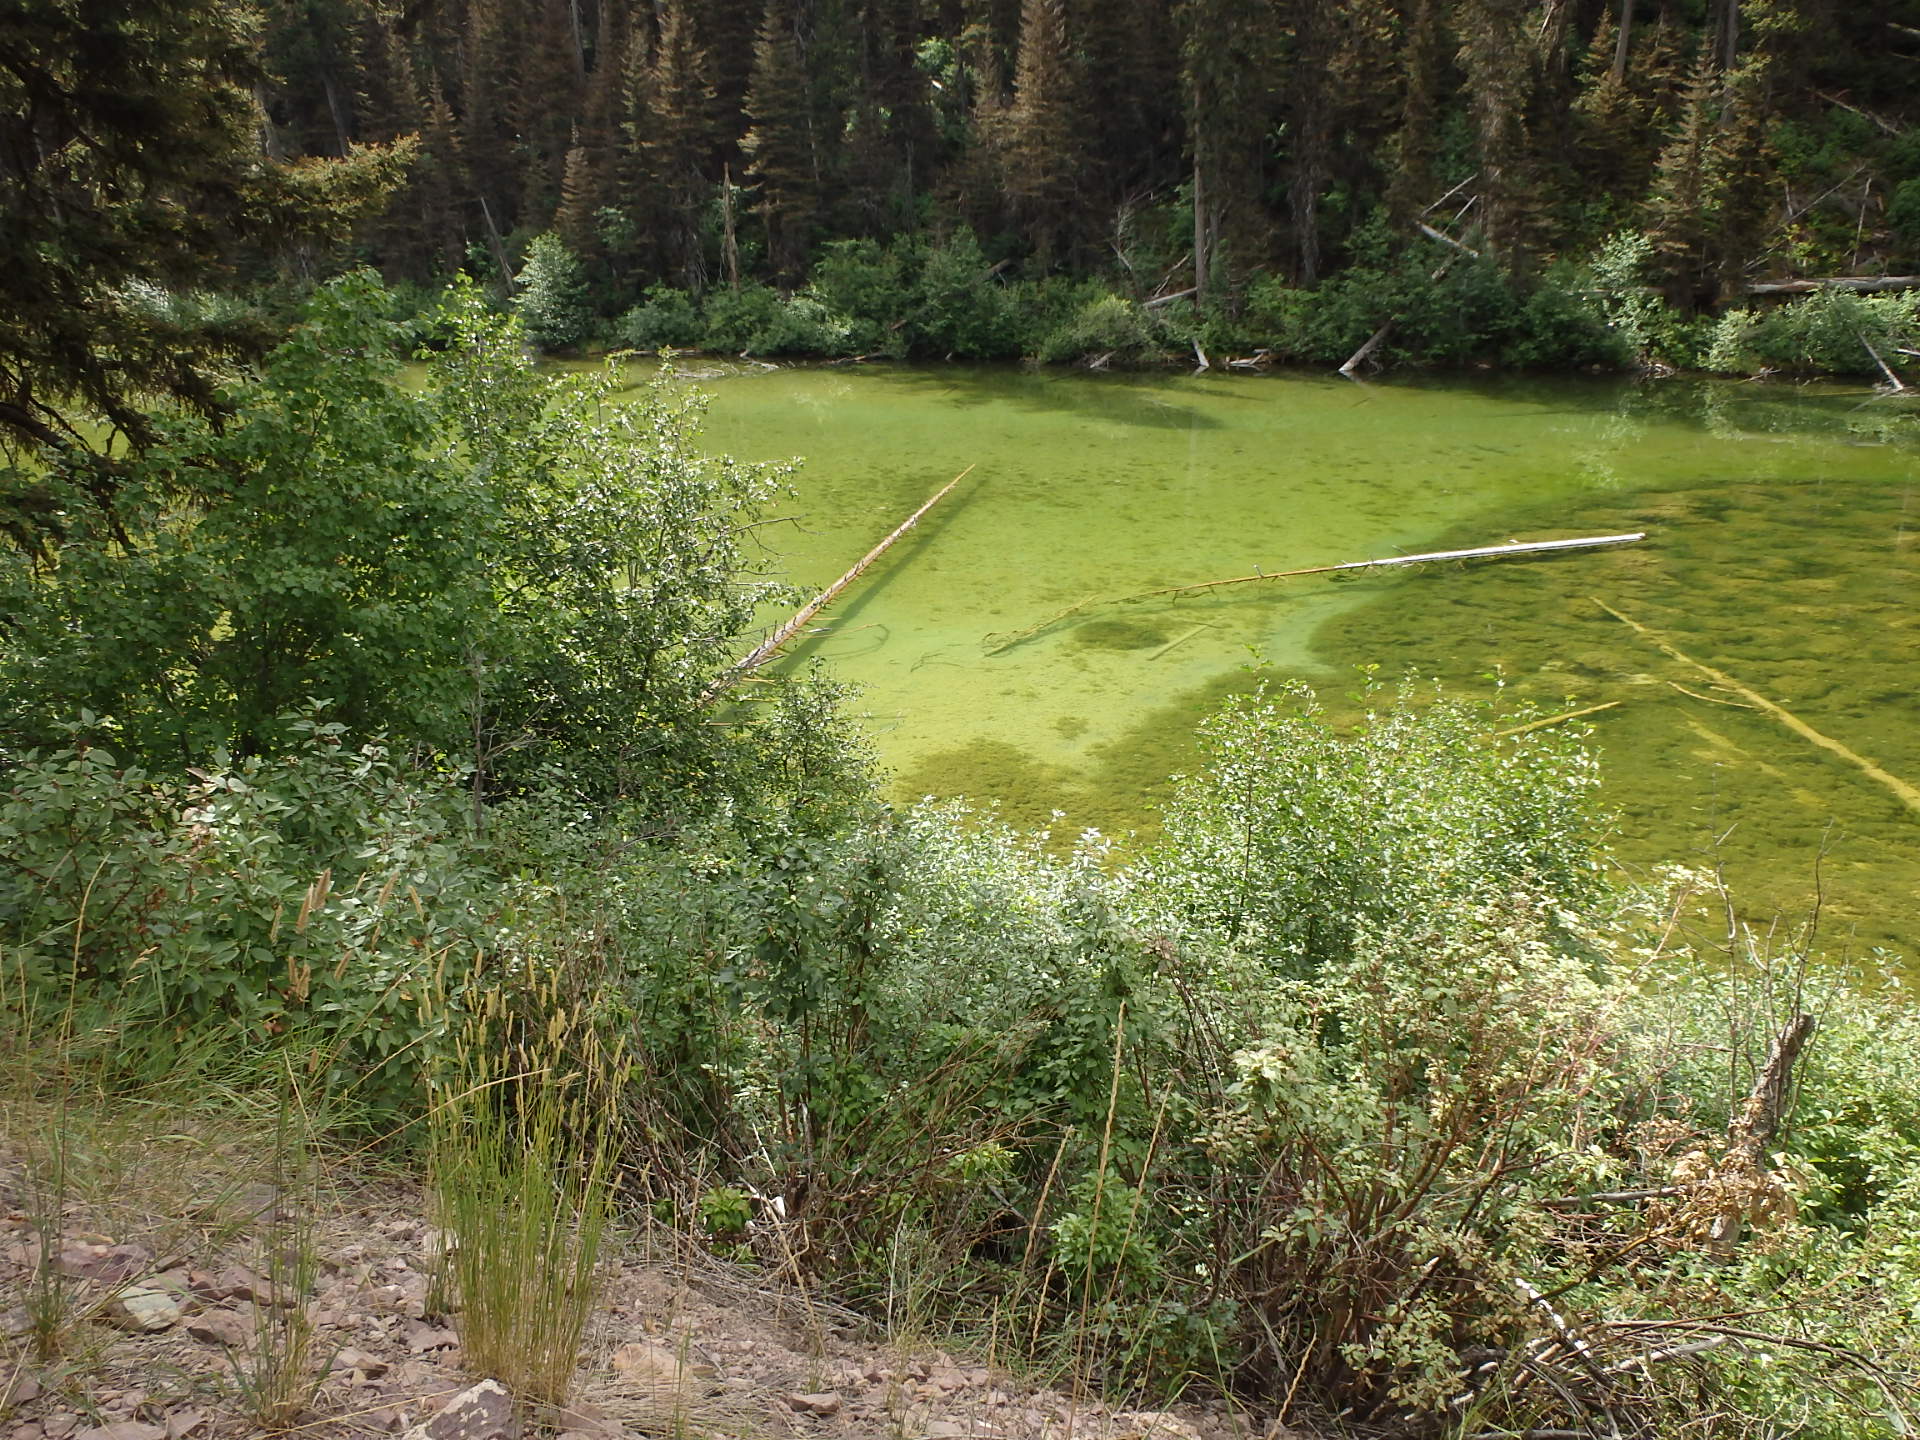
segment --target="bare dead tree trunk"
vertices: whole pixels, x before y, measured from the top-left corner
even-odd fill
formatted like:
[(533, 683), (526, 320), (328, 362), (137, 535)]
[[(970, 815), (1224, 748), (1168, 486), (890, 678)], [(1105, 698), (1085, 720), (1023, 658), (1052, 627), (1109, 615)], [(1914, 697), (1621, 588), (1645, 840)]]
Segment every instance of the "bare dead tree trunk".
[(1624, 83), (1627, 68), (1634, 13), (1635, 0), (1621, 0), (1619, 24), (1611, 73), (1611, 77), (1616, 85)]

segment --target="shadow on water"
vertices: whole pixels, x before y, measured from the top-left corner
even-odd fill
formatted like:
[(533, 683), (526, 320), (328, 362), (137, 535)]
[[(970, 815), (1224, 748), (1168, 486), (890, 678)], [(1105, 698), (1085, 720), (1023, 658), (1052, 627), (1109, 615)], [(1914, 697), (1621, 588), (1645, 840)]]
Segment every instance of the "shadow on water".
[[(1161, 370), (1123, 374), (1090, 374), (1013, 366), (959, 366), (946, 371), (904, 366), (884, 371), (890, 381), (920, 402), (966, 409), (1011, 408), (1030, 413), (1072, 417), (1133, 427), (1179, 431), (1222, 428), (1225, 422), (1175, 398), (1177, 377)], [(1232, 394), (1224, 398), (1237, 401), (1254, 397)]]

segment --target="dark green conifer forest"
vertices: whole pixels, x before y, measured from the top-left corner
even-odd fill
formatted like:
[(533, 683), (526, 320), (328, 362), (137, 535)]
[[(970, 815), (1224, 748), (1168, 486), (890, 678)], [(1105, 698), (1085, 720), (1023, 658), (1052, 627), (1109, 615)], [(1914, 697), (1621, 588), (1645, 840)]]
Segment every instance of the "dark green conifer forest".
[(1648, 237), (1647, 275), (1685, 314), (1726, 304), (1768, 278), (1880, 273), (1920, 265), (1920, 137), (1913, 134), (1920, 14), (1890, 0), (1106, 0), (622, 0), (279, 0), (268, 20), (270, 142), (290, 154), (336, 156), (417, 136), (419, 163), (361, 244), (389, 278), (429, 281), (462, 264), (505, 271), (533, 235), (554, 230), (587, 265), (595, 308), (613, 317), (662, 281), (691, 294), (760, 280), (791, 291), (847, 244), (938, 243), (970, 230), (995, 277), (1102, 276), (1136, 302), (1186, 289), (1233, 312), (1259, 276), (1308, 287), (1446, 234), (1525, 281), (1625, 230)]

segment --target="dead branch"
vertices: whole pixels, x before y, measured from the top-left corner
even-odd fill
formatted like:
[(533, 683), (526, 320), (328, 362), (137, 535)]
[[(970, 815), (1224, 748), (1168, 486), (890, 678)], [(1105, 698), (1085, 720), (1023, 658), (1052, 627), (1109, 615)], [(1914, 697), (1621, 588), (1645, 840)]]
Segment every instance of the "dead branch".
[(1735, 680), (1730, 676), (1687, 655), (1664, 636), (1594, 597), (1590, 597), (1602, 610), (1628, 626), (1662, 652), (1708, 677), (1720, 688), (1731, 691), (1771, 715), (1808, 741), (1846, 760), (1887, 788), (1913, 810), (1920, 811), (1920, 790), (1832, 738), (1816, 730), (1775, 702)]
[(863, 573), (969, 474), (975, 466), (969, 465), (868, 552), (861, 560), (807, 604), (765, 641), (713, 682), (699, 700), (701, 705), (709, 703), (753, 669), (769, 660), (810, 621)]

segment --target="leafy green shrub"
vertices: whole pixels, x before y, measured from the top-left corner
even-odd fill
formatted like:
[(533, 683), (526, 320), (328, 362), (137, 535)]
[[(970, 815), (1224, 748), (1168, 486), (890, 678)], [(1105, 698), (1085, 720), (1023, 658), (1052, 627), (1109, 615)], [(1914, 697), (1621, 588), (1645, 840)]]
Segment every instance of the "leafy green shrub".
[(695, 300), (684, 291), (664, 284), (655, 284), (647, 289), (643, 302), (627, 311), (618, 323), (617, 339), (621, 345), (635, 350), (655, 351), (665, 348), (683, 349), (699, 345), (704, 333), (704, 323)]
[(1205, 768), (1181, 787), (1164, 820), (1164, 839), (1142, 867), (1182, 921), (1260, 958), (1279, 975), (1305, 979), (1349, 954), (1363, 934), (1380, 944), (1400, 924), (1428, 933), (1452, 915), (1525, 896), (1574, 910), (1597, 895), (1600, 875), (1589, 803), (1598, 781), (1595, 763), (1564, 731), (1544, 730), (1493, 741), (1501, 722), (1482, 708), (1438, 696), (1420, 708), (1406, 690), (1384, 711), (1370, 711), (1350, 735), (1337, 734), (1308, 690), (1291, 686), (1277, 699), (1265, 689), (1231, 702), (1201, 728)]
[(1765, 309), (1743, 309), (1726, 312), (1715, 322), (1703, 362), (1708, 369), (1721, 373), (1748, 374), (1764, 369), (1790, 372), (1877, 376), (1881, 373), (1868, 347), (1890, 365), (1901, 361), (1900, 350), (1913, 347), (1916, 328), (1914, 299), (1901, 294), (1863, 295), (1826, 287), (1808, 295)]
[(971, 230), (962, 229), (925, 253), (912, 286), (908, 325), (913, 354), (962, 359), (1005, 359), (1023, 354), (1026, 347), (1022, 324), (1025, 297), (1011, 292), (999, 282)]
[(738, 290), (717, 290), (706, 300), (706, 343), (709, 348), (742, 354), (776, 354), (833, 355), (848, 353), (852, 329), (845, 319), (829, 311), (820, 300), (807, 294), (785, 297), (765, 285), (745, 284)]
[(568, 349), (586, 340), (594, 320), (587, 299), (583, 265), (559, 237), (550, 233), (534, 237), (529, 246), (524, 264), (516, 279), (521, 287), (514, 297), (514, 309), (530, 341), (544, 351)]
[(842, 320), (846, 327), (845, 343), (852, 353), (905, 356), (909, 342), (903, 332), (912, 307), (911, 271), (916, 249), (905, 240), (886, 247), (872, 240), (843, 240), (824, 245), (812, 268), (808, 293), (829, 314)]
[(1169, 347), (1148, 313), (1129, 300), (1108, 294), (1086, 302), (1068, 321), (1049, 332), (1039, 345), (1038, 358), (1051, 364), (1085, 361), (1116, 362), (1124, 366), (1142, 364), (1164, 357)]
[(15, 862), (0, 873), (0, 946), (12, 995), (59, 1004), (67, 999), (186, 1031), (214, 1026), (243, 1048), (268, 1048), (287, 1036), (303, 1046), (305, 1075), (318, 1088), (377, 1109), (408, 1106), (439, 1029), (428, 1002), (430, 986), (466, 970), (492, 937), (491, 907), (460, 838), (465, 827), (462, 800), (446, 790), (408, 783), (380, 747), (349, 747), (338, 724), (298, 720), (298, 746), (278, 758), (219, 761), (191, 777), (170, 778), (127, 765), (97, 743), (6, 755), (7, 787), (0, 795), (0, 839)]

